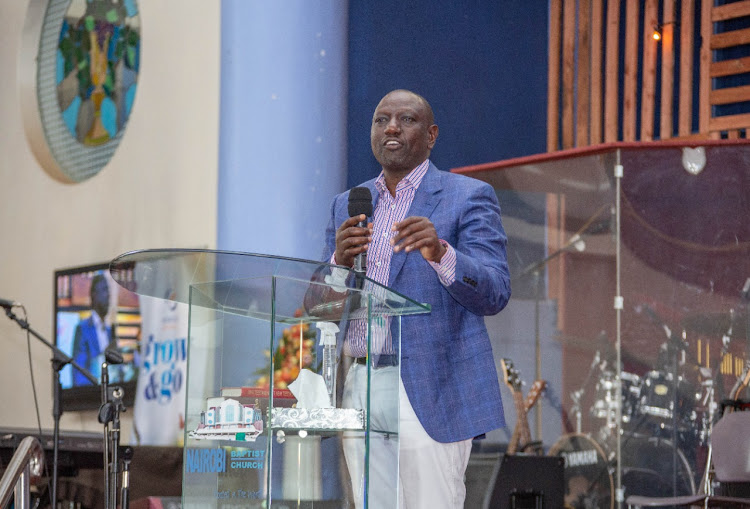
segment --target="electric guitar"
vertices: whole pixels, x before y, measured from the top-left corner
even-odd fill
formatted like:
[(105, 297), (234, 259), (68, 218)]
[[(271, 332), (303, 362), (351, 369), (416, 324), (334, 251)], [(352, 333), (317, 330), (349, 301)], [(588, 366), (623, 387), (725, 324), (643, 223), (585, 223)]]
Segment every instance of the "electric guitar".
[(515, 454), (519, 451), (523, 451), (531, 442), (531, 435), (527, 418), (528, 411), (532, 408), (539, 398), (546, 385), (546, 381), (542, 380), (536, 380), (533, 384), (525, 400), (522, 393), (522, 383), (518, 372), (514, 367), (510, 359), (505, 358), (500, 360), (503, 371), (503, 377), (506, 384), (512, 392), (517, 418), (516, 423), (506, 453), (509, 454)]

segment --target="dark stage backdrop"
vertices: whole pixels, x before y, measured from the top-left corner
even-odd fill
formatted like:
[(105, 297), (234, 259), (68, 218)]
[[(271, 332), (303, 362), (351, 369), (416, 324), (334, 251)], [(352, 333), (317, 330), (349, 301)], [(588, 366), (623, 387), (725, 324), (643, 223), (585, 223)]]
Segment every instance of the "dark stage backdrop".
[(379, 99), (390, 90), (397, 88), (410, 89), (426, 97), (433, 107), (440, 133), (431, 159), (442, 169), (494, 161), (546, 151), (548, 2), (520, 0), (454, 2), (455, 0), (380, 0), (349, 3), (348, 188), (377, 175), (380, 169), (371, 152), (369, 138), (371, 115)]

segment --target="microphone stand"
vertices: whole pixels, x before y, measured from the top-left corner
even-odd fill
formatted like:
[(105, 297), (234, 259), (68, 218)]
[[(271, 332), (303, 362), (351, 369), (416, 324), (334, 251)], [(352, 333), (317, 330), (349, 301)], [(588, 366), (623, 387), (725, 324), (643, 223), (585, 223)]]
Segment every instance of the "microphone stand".
[[(103, 402), (99, 410), (98, 421), (104, 425), (105, 440), (104, 447), (105, 467), (104, 471), (105, 483), (105, 509), (117, 509), (117, 477), (119, 470), (120, 429), (120, 413), (126, 411), (123, 403), (124, 393), (123, 387), (113, 386), (110, 395), (109, 378), (109, 365), (119, 364), (123, 362), (121, 353), (115, 349), (107, 348), (104, 353), (106, 361), (102, 363), (102, 392)], [(123, 482), (123, 493), (127, 500), (127, 489), (125, 476)], [(123, 502), (121, 509), (127, 509), (127, 505)], [(113, 428), (108, 427), (111, 421)]]
[(740, 293), (741, 300), (745, 301), (745, 314), (746, 322), (745, 327), (746, 352), (750, 352), (750, 276), (746, 280)]
[[(603, 207), (596, 214), (589, 219), (580, 230), (571, 237), (566, 244), (544, 258), (525, 267), (521, 272), (518, 277), (520, 279), (533, 274), (534, 296), (535, 304), (534, 308), (535, 340), (535, 379), (542, 379), (541, 358), (540, 315), (540, 306), (542, 286), (542, 279), (541, 275), (543, 270), (549, 262), (572, 248), (577, 249), (576, 246), (583, 242), (584, 237), (587, 235), (586, 231), (594, 220), (601, 212)], [(542, 410), (541, 406), (537, 406), (536, 410), (535, 431), (537, 438), (541, 438), (542, 434)]]
[(111, 472), (109, 446), (109, 440), (110, 436), (109, 425), (111, 418), (109, 414), (111, 405), (109, 402), (109, 373), (108, 364), (106, 361), (102, 363), (101, 374), (101, 399), (102, 403), (99, 410), (98, 420), (104, 427), (103, 462), (104, 466), (103, 473), (105, 489), (104, 490), (104, 509), (110, 509), (111, 491)]
[[(541, 273), (549, 262), (563, 253), (569, 251), (571, 247), (582, 252), (585, 248), (583, 241), (585, 237), (604, 230), (600, 225), (593, 225), (595, 221), (609, 205), (605, 203), (587, 219), (578, 231), (574, 233), (564, 245), (544, 258), (525, 267), (518, 276), (519, 279), (532, 274), (534, 278), (534, 294), (535, 303), (534, 312), (535, 334), (535, 379), (542, 379), (541, 358), (540, 319), (540, 307), (542, 284)], [(536, 409), (535, 430), (538, 439), (542, 437), (542, 407), (538, 406)], [(612, 229), (611, 220), (605, 227)]]
[(52, 484), (51, 488), (50, 501), (52, 509), (56, 509), (57, 502), (58, 468), (60, 420), (62, 414), (60, 372), (66, 364), (70, 364), (90, 381), (95, 385), (99, 382), (96, 379), (89, 371), (82, 367), (69, 356), (63, 352), (57, 347), (44, 338), (31, 327), (26, 320), (21, 319), (13, 312), (11, 307), (5, 307), (6, 316), (18, 324), (21, 329), (25, 330), (49, 348), (53, 353), (52, 364), (54, 372), (53, 395), (53, 451)]
[(127, 446), (122, 450), (123, 460), (122, 485), (121, 490), (121, 502), (120, 509), (128, 509), (129, 505), (129, 467), (134, 451), (132, 447)]

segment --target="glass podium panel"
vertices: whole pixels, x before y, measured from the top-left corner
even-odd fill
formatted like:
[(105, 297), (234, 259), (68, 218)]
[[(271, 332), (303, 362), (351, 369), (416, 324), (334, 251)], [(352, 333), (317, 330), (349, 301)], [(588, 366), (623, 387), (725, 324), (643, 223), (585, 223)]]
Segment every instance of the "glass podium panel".
[[(722, 402), (732, 398), (748, 399), (742, 383), (747, 372), (750, 326), (750, 144), (725, 140), (684, 143), (621, 143), (529, 157), (453, 170), (491, 183), (498, 194), (509, 239), (508, 252), (514, 297), (502, 314), (487, 320), (491, 335), (513, 359), (527, 386), (540, 377), (547, 382), (547, 391), (529, 418), (533, 437), (543, 441), (548, 453), (566, 457), (566, 504), (571, 507), (620, 507), (626, 496), (692, 494), (701, 486), (712, 425), (718, 419)], [(514, 409), (506, 404), (508, 422), (514, 423)]]
[(160, 250), (129, 253), (114, 260), (109, 268), (115, 280), (140, 294), (162, 297), (164, 285), (158, 281), (167, 273), (179, 281), (167, 299), (190, 304), (183, 493), (183, 508), (214, 508), (225, 507), (388, 508), (397, 507), (398, 485), (400, 319), (401, 315), (429, 312), (429, 306), (415, 302), (349, 270), (315, 262), (240, 253), (186, 250)]

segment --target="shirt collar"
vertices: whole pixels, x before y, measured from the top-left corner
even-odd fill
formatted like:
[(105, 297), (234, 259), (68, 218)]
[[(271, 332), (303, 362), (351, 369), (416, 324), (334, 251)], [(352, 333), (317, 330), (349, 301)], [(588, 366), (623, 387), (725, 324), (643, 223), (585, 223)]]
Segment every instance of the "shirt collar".
[(92, 319), (93, 322), (97, 330), (102, 329), (102, 328), (106, 330), (106, 323), (104, 322), (96, 311), (92, 309), (91, 315)]
[[(431, 160), (427, 159), (410, 172), (401, 180), (397, 186), (397, 191), (409, 187), (413, 187), (415, 190), (418, 189), (429, 167), (430, 161)], [(388, 191), (385, 182), (384, 173), (382, 170), (375, 182), (376, 189), (381, 194)]]

